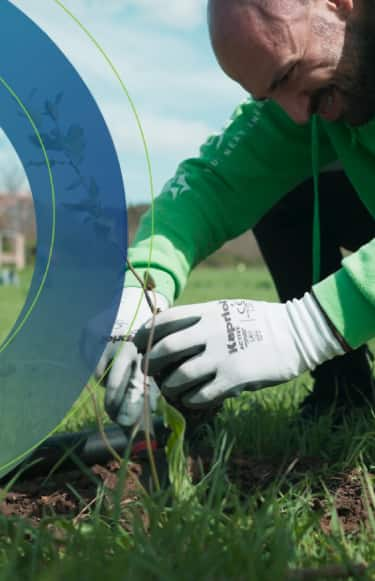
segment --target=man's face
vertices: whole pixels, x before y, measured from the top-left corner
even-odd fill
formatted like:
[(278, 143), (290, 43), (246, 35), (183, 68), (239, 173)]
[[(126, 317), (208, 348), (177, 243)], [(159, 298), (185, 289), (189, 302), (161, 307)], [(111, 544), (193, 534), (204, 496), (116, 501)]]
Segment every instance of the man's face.
[(375, 116), (375, 34), (374, 17), (363, 8), (361, 18), (349, 11), (343, 16), (333, 0), (314, 0), (305, 4), (291, 0), (242, 2), (221, 0), (212, 0), (209, 12), (211, 39), (216, 56), (224, 71), (241, 85), (257, 99), (271, 99), (278, 103), (296, 123), (306, 123), (314, 112), (329, 121), (343, 120), (352, 125), (363, 124)]

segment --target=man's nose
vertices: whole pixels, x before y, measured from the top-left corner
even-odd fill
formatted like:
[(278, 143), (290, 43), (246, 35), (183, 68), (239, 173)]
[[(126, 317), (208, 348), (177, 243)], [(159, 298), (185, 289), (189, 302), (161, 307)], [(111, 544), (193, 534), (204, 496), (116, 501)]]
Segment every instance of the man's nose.
[(284, 93), (280, 93), (272, 97), (275, 102), (282, 108), (295, 123), (299, 124), (303, 124), (308, 122), (311, 116), (311, 99), (309, 95), (305, 94), (296, 94)]

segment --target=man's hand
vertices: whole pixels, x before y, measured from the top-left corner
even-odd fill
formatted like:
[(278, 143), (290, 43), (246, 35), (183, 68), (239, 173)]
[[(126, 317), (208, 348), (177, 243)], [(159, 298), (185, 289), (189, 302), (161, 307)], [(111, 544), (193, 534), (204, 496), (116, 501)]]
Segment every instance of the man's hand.
[[(181, 399), (186, 407), (205, 407), (246, 390), (255, 390), (290, 380), (306, 370), (312, 370), (320, 363), (344, 352), (312, 295), (306, 293), (302, 299), (281, 304), (243, 300), (224, 300), (173, 308), (157, 316), (154, 339), (149, 361), (149, 371), (157, 380), (164, 394), (171, 399)], [(135, 344), (144, 354), (151, 326), (147, 323), (139, 330), (134, 339)]]
[[(145, 376), (141, 369), (141, 365), (142, 355), (138, 353), (134, 343), (128, 342), (122, 345), (122, 346), (113, 362), (111, 369), (106, 380), (105, 409), (112, 421), (123, 427), (127, 427), (132, 426), (143, 418), (144, 406), (144, 388)], [(151, 412), (156, 410), (158, 398), (160, 394), (159, 388), (151, 377), (147, 377), (147, 381), (149, 397), (149, 407)]]
[[(111, 419), (123, 427), (132, 426), (141, 419), (144, 407), (144, 375), (141, 369), (141, 358), (134, 344), (128, 341), (124, 342), (125, 338), (130, 339), (141, 325), (151, 318), (152, 314), (144, 296), (143, 289), (131, 287), (124, 290), (115, 324), (112, 331), (112, 340), (105, 349), (95, 371), (95, 377), (106, 387), (105, 408)], [(150, 400), (150, 410), (154, 412), (160, 392), (154, 380), (148, 376), (147, 380)], [(156, 293), (156, 307), (162, 310), (168, 308), (168, 303), (164, 296)], [(100, 314), (93, 325), (100, 328)]]

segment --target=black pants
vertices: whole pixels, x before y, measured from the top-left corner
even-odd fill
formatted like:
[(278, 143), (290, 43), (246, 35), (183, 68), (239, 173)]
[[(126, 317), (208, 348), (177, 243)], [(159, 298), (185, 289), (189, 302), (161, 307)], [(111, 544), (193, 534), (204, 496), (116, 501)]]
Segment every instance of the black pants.
[[(266, 263), (272, 276), (281, 301), (300, 297), (312, 287), (312, 242), (314, 197), (313, 192), (313, 181), (309, 180), (298, 187), (283, 198), (255, 227), (254, 233)], [(364, 206), (343, 172), (336, 171), (321, 174), (319, 187), (320, 195), (321, 257), (321, 279), (341, 268), (341, 247), (353, 252), (375, 237), (375, 221)]]

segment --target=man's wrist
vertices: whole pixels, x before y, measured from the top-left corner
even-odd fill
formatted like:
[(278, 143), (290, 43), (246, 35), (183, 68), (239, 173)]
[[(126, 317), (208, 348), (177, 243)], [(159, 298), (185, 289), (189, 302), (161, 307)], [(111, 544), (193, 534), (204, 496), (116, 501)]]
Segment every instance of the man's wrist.
[(162, 270), (154, 268), (147, 269), (146, 267), (141, 268), (136, 266), (135, 270), (137, 276), (129, 270), (126, 271), (124, 288), (141, 288), (139, 280), (140, 278), (144, 282), (148, 274), (156, 284), (155, 290), (167, 299), (169, 306), (171, 306), (174, 300), (176, 292), (175, 283), (173, 277), (168, 273)]
[(343, 349), (346, 353), (352, 351), (352, 349), (346, 341), (344, 337), (341, 335), (332, 322), (325, 311), (315, 295), (314, 291), (312, 289), (311, 295), (329, 327), (337, 340), (340, 344)]
[[(152, 317), (152, 311), (146, 299), (144, 290), (140, 287), (124, 287), (122, 296), (115, 323), (112, 331), (111, 338), (112, 342), (118, 342), (131, 339), (136, 333), (140, 327)], [(158, 310), (163, 311), (169, 308), (169, 303), (165, 296), (156, 291), (147, 291), (150, 299), (154, 308)]]
[(294, 337), (295, 344), (305, 365), (306, 369), (312, 370), (322, 363), (337, 356), (345, 354), (345, 349), (333, 331), (322, 311), (311, 293), (307, 293), (300, 299), (286, 302), (286, 306), (291, 327), (291, 331)]

